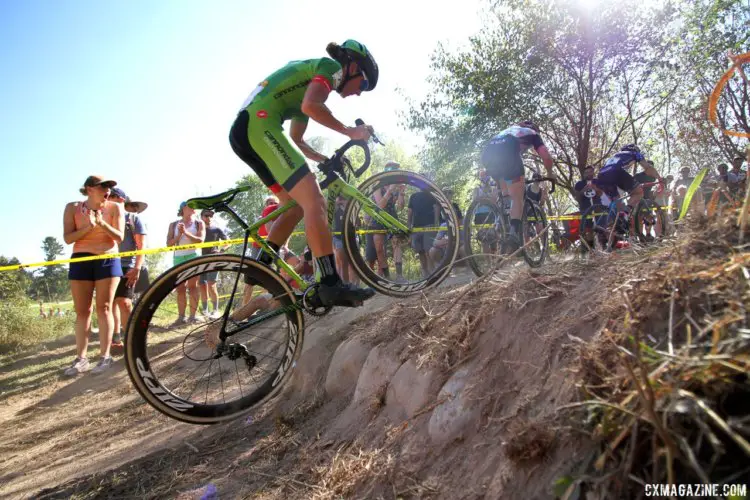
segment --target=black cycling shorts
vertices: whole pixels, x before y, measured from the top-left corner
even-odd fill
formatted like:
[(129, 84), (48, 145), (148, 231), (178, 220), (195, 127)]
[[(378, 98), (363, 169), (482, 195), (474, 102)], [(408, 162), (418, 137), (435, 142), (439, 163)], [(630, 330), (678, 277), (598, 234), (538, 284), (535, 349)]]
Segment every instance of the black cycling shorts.
[(628, 193), (629, 193), (638, 186), (638, 184), (633, 177), (626, 170), (619, 168), (613, 168), (607, 171), (600, 172), (598, 176), (594, 179), (594, 183), (599, 187), (611, 198), (615, 198), (619, 196), (617, 188), (619, 188)]
[(503, 181), (510, 181), (524, 176), (525, 170), (520, 153), (516, 138), (508, 137), (499, 142), (493, 143), (486, 146), (481, 155), (481, 163), (489, 175), (498, 182)]

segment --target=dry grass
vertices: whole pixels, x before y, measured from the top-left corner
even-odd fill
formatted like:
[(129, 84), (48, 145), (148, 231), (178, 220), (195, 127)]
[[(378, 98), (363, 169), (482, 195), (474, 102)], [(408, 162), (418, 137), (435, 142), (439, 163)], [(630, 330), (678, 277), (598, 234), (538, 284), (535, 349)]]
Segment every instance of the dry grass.
[(532, 465), (544, 461), (548, 456), (554, 444), (555, 434), (551, 427), (547, 423), (533, 422), (529, 422), (522, 420), (516, 420), (511, 425), (509, 431), (512, 437), (505, 443), (505, 453), (508, 458), (516, 463), (524, 465)]
[(623, 282), (609, 326), (595, 342), (581, 347), (578, 371), (586, 401), (569, 407), (585, 407), (584, 417), (594, 424), (593, 434), (606, 443), (606, 450), (593, 464), (589, 486), (603, 498), (630, 497), (643, 492), (643, 483), (729, 483), (750, 475), (750, 427), (746, 424), (750, 411), (750, 333), (747, 310), (750, 299), (750, 253), (747, 245), (740, 245), (735, 217), (717, 221), (691, 220), (690, 234), (673, 245), (665, 245), (656, 257), (640, 264), (629, 278), (618, 272), (618, 279)]
[(357, 490), (359, 498), (368, 498), (367, 492), (362, 490), (362, 486), (367, 482), (371, 483), (378, 478), (384, 478), (391, 474), (395, 462), (393, 456), (379, 449), (367, 450), (360, 448), (355, 451), (337, 452), (330, 460), (328, 464), (316, 468), (313, 475), (315, 488), (311, 498), (318, 500), (329, 500), (347, 497)]

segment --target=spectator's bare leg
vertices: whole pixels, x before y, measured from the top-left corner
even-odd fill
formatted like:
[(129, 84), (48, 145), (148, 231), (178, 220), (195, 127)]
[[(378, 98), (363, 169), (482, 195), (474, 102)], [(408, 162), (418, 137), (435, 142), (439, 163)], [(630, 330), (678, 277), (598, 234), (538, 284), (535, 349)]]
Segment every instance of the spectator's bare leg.
[(378, 264), (381, 275), (389, 279), (390, 275), (387, 261), (387, 257), (385, 247), (385, 241), (386, 235), (378, 233), (373, 235), (374, 244), (376, 251)]
[(348, 268), (348, 274), (350, 279), (350, 283), (351, 283), (356, 286), (360, 286), (360, 280), (357, 274), (356, 273), (353, 265), (347, 255), (346, 260), (346, 266), (344, 266)]
[(215, 281), (209, 281), (207, 284), (207, 292), (214, 310), (218, 310), (218, 294), (217, 285)]
[(394, 236), (391, 240), (393, 252), (393, 256), (396, 269), (397, 277), (403, 278), (403, 268), (401, 242)]
[(198, 276), (192, 278), (187, 281), (187, 288), (189, 293), (190, 303), (190, 314), (191, 318), (194, 318), (199, 305), (200, 296), (200, 292), (198, 286)]
[(116, 297), (114, 300), (112, 312), (113, 318), (113, 335), (120, 333), (122, 325), (126, 325), (128, 319), (122, 320), (121, 315), (121, 310), (120, 306), (123, 299), (122, 297)]
[(252, 297), (254, 285), (248, 285), (246, 284), (243, 291), (243, 295), (242, 304), (244, 305), (248, 304)]
[(204, 311), (208, 310), (208, 282), (202, 283), (198, 282), (198, 286), (200, 293), (201, 302), (203, 306), (202, 309)]
[(419, 259), (423, 277), (426, 278), (430, 273), (430, 267), (428, 258), (427, 254), (423, 251), (418, 252)]
[(121, 332), (120, 327), (124, 330), (127, 326), (128, 321), (133, 308), (132, 300), (124, 297), (115, 298), (113, 311), (114, 323), (115, 327), (113, 331), (115, 333)]
[[(250, 317), (257, 311), (280, 306), (280, 302), (272, 298), (271, 294), (266, 293), (254, 298), (230, 315), (230, 319), (234, 321), (242, 321)], [(204, 337), (206, 342), (209, 347), (214, 348), (219, 342), (219, 338), (222, 322), (217, 321), (210, 324), (204, 332)]]
[(96, 296), (96, 308), (99, 327), (100, 348), (100, 352), (103, 357), (109, 357), (114, 323), (112, 312), (113, 301), (115, 292), (120, 279), (119, 277), (101, 279), (95, 282)]
[(178, 314), (178, 318), (184, 319), (185, 315), (185, 311), (187, 303), (186, 292), (186, 283), (184, 282), (179, 284), (177, 288), (177, 296)]
[(94, 288), (94, 282), (90, 281), (72, 280), (70, 282), (73, 301), (76, 314), (75, 328), (76, 344), (76, 351), (79, 358), (86, 357), (88, 342), (88, 335), (91, 322), (92, 307), (92, 299)]
[(440, 248), (433, 247), (429, 249), (428, 258), (432, 268), (435, 268), (439, 263), (442, 257)]

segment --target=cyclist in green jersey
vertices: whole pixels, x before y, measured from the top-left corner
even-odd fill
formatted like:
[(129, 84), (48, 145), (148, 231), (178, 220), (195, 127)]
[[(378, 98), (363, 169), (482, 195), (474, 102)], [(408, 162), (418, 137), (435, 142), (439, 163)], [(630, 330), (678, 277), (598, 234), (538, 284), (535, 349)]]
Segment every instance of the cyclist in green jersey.
[[(237, 155), (254, 170), (267, 187), (277, 196), (283, 205), (293, 198), (299, 206), (281, 215), (274, 223), (268, 235), (267, 243), (277, 251), (288, 239), (297, 223), (304, 217), (306, 237), (321, 273), (319, 296), (324, 305), (355, 306), (376, 293), (370, 288), (361, 289), (343, 282), (336, 271), (331, 232), (327, 222), (326, 201), (304, 157), (319, 162), (328, 159), (308, 145), (303, 138), (309, 118), (354, 140), (367, 140), (371, 136), (367, 126), (347, 127), (334, 117), (325, 102), (332, 91), (337, 91), (343, 98), (375, 89), (378, 78), (378, 67), (372, 55), (364, 45), (354, 40), (346, 40), (343, 44), (329, 43), (326, 49), (330, 57), (290, 62), (260, 83), (243, 104), (230, 131), (230, 144)], [(295, 147), (288, 140), (283, 132), (283, 122), (291, 120), (290, 135)], [(263, 254), (258, 259), (268, 265), (271, 261), (271, 256)]]

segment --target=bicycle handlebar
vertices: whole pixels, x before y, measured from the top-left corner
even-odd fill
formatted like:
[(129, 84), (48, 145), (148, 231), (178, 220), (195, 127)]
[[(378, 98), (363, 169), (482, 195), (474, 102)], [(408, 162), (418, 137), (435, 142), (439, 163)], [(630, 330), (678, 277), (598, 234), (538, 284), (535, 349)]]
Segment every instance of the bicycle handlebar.
[[(318, 165), (319, 170), (327, 176), (321, 183), (321, 189), (325, 189), (336, 177), (330, 175), (334, 172), (342, 176), (346, 176), (346, 169), (348, 169), (354, 176), (358, 178), (369, 168), (371, 161), (371, 154), (366, 140), (354, 140), (352, 139), (335, 151), (331, 157)], [(356, 170), (354, 170), (349, 160), (344, 156), (347, 151), (356, 146), (361, 147), (364, 152), (364, 163)], [(357, 119), (357, 124), (363, 124), (362, 119)], [(373, 138), (377, 139), (372, 133)]]
[(526, 179), (525, 184), (531, 184), (537, 182), (549, 181), (550, 182), (552, 186), (550, 191), (550, 195), (554, 193), (556, 188), (556, 179), (552, 177), (542, 177), (542, 178), (527, 180)]
[[(369, 129), (374, 142), (376, 143), (384, 146), (384, 143), (381, 141), (379, 139), (375, 134), (371, 126)], [(359, 118), (355, 120), (355, 124), (358, 126), (364, 125), (364, 121), (360, 118)]]

